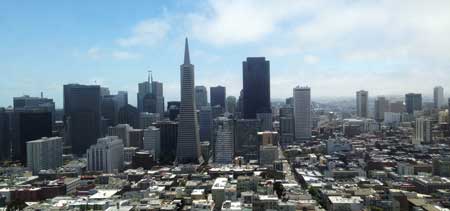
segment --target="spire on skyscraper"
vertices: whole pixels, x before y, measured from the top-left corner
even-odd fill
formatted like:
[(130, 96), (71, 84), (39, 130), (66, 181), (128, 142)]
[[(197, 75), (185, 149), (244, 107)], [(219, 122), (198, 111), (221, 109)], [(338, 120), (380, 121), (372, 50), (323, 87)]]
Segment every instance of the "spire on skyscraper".
[(148, 72), (148, 80), (147, 78), (148, 83), (151, 83), (153, 81), (153, 77), (152, 72), (150, 69)]
[(190, 62), (188, 43), (187, 37), (186, 39), (185, 48), (184, 63), (180, 67), (181, 96), (179, 116), (178, 136), (176, 157), (177, 163), (202, 163), (203, 161), (201, 154), (199, 139), (199, 130), (195, 102), (194, 89), (195, 85), (194, 74), (194, 66)]
[(185, 47), (184, 60), (184, 64), (190, 64), (189, 48), (188, 43), (188, 39), (186, 36), (185, 43)]

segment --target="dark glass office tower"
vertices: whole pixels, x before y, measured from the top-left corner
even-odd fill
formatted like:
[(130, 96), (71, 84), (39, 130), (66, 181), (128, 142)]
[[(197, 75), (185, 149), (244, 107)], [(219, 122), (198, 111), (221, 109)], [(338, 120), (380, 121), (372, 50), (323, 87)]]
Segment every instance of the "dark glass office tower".
[(143, 112), (144, 107), (143, 104), (144, 98), (146, 95), (151, 93), (151, 82), (150, 75), (149, 73), (148, 80), (138, 84), (137, 102), (137, 107), (139, 112)]
[(164, 111), (164, 104), (163, 87), (163, 83), (157, 81), (153, 81), (152, 79), (152, 93), (154, 97), (155, 101), (155, 113), (159, 113), (159, 114), (163, 115)]
[(72, 145), (72, 151), (74, 154), (81, 155), (85, 153), (87, 148), (96, 143), (97, 139), (101, 136), (101, 106), (102, 98), (100, 92), (100, 86), (96, 85), (88, 85), (70, 84), (68, 85), (64, 85), (64, 101), (65, 121), (68, 134), (67, 138), (69, 139), (67, 143)]
[(104, 95), (102, 101), (102, 108), (101, 106), (102, 116), (106, 119), (107, 123), (107, 126), (113, 126), (117, 125), (118, 119), (118, 112), (119, 106), (115, 98), (115, 95)]
[(143, 102), (143, 111), (141, 112), (156, 113), (157, 113), (156, 108), (157, 103), (156, 96), (154, 94), (150, 93), (145, 96), (144, 95)]
[(19, 160), (22, 164), (26, 165), (27, 161), (26, 160), (27, 153), (26, 152), (26, 142), (42, 138), (43, 137), (52, 137), (52, 113), (48, 111), (43, 111), (42, 109), (24, 110), (17, 109), (14, 113), (13, 126), (14, 139), (12, 146), (13, 156), (13, 160)]
[(261, 132), (261, 121), (257, 119), (240, 119), (235, 122), (234, 141), (235, 141), (234, 146), (234, 152), (235, 156), (243, 156), (245, 160), (258, 160), (258, 145), (259, 147), (257, 132)]
[(180, 109), (180, 102), (178, 101), (169, 101), (167, 104), (167, 110), (169, 115), (169, 119), (172, 121), (175, 121), (178, 117)]
[(139, 113), (137, 108), (133, 106), (128, 104), (120, 109), (119, 111), (118, 120), (119, 124), (128, 124), (134, 128), (138, 128), (139, 122)]
[(155, 126), (160, 129), (160, 137), (161, 145), (160, 162), (164, 164), (171, 164), (175, 161), (177, 149), (178, 126), (178, 122), (168, 121), (162, 121), (154, 123)]
[(270, 88), (270, 62), (265, 59), (265, 57), (250, 57), (245, 61), (243, 63), (243, 117), (246, 119), (255, 119), (257, 113), (271, 113)]
[(405, 95), (405, 105), (407, 113), (412, 114), (415, 112), (413, 111), (418, 111), (422, 110), (422, 95), (420, 94), (413, 93), (409, 93)]
[(10, 159), (11, 153), (10, 131), (9, 121), (9, 116), (4, 108), (0, 108), (0, 161), (2, 160), (6, 160)]
[(209, 142), (211, 141), (212, 127), (212, 122), (213, 120), (212, 115), (212, 111), (210, 106), (204, 106), (199, 108), (199, 119), (200, 141), (203, 142)]
[(31, 97), (27, 95), (20, 97), (14, 97), (13, 100), (14, 109), (39, 109), (48, 111), (52, 113), (52, 121), (54, 124), (55, 118), (55, 104), (53, 100), (54, 99), (45, 98), (43, 97), (43, 93), (41, 93), (41, 97)]
[(226, 88), (222, 86), (217, 86), (215, 87), (210, 87), (210, 93), (211, 107), (213, 107), (219, 105), (222, 107), (223, 111), (225, 111), (225, 107), (226, 107), (225, 103), (226, 99)]

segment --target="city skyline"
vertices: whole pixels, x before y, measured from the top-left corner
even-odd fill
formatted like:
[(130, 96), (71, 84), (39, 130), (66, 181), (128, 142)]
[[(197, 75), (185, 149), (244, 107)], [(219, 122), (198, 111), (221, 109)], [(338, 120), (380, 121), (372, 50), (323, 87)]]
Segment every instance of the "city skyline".
[[(223, 1), (212, 1), (201, 3), (190, 1), (165, 1), (161, 2), (136, 2), (132, 4), (105, 5), (98, 7), (102, 2), (87, 4), (82, 2), (46, 4), (6, 2), (3, 6), (4, 15), (0, 18), (3, 25), (0, 35), (5, 47), (0, 50), (2, 58), (0, 69), (9, 76), (0, 78), (0, 105), (5, 107), (13, 104), (11, 98), (24, 95), (39, 96), (42, 91), (45, 97), (54, 99), (57, 108), (62, 108), (63, 85), (72, 83), (97, 84), (111, 89), (114, 93), (120, 90), (128, 91), (130, 104), (135, 105), (138, 83), (146, 80), (148, 68), (152, 70), (155, 80), (164, 83), (166, 101), (179, 100), (179, 79), (173, 76), (177, 71), (184, 36), (188, 36), (197, 47), (190, 55), (197, 63), (197, 85), (212, 86), (221, 85), (227, 88), (227, 94), (238, 97), (242, 86), (241, 61), (248, 57), (265, 56), (271, 63), (271, 99), (290, 97), (290, 88), (303, 83), (315, 90), (312, 98), (338, 96), (351, 97), (359, 89), (368, 90), (373, 97), (380, 95), (403, 95), (410, 92), (421, 93), (424, 97), (433, 95), (433, 87), (441, 85), (446, 90), (450, 90), (447, 74), (449, 66), (448, 59), (450, 44), (445, 37), (449, 28), (446, 20), (450, 18), (445, 9), (448, 2), (422, 5), (418, 2), (402, 2), (354, 2), (338, 1), (326, 6), (321, 1), (313, 3), (298, 1), (275, 4), (271, 2), (233, 1), (226, 5)], [(335, 24), (330, 24), (330, 17), (336, 17), (336, 13), (341, 13)], [(243, 21), (246, 13), (255, 14), (247, 21)], [(273, 8), (273, 14), (258, 13)], [(98, 8), (102, 8), (103, 16), (95, 16), (100, 12)], [(209, 33), (200, 33), (204, 26)], [(416, 85), (415, 81), (421, 81), (421, 86)], [(379, 81), (383, 81), (383, 86), (379, 86)], [(375, 19), (370, 17), (385, 17)]]

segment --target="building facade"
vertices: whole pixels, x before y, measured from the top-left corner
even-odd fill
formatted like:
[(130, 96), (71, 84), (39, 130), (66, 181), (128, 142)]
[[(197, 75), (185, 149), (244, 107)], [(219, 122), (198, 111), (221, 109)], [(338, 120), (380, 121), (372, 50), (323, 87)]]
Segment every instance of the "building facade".
[(161, 153), (161, 136), (160, 129), (154, 126), (147, 127), (149, 128), (144, 129), (143, 146), (143, 150), (148, 150), (152, 154), (155, 161), (158, 161), (160, 157)]
[(418, 111), (422, 110), (422, 96), (421, 94), (413, 93), (409, 93), (405, 95), (405, 102), (406, 112), (413, 115), (414, 111)]
[(384, 113), (389, 111), (389, 102), (385, 97), (379, 96), (381, 97), (377, 97), (377, 98), (375, 101), (375, 110), (374, 114), (375, 120), (379, 121), (377, 122), (382, 122), (384, 119)]
[(180, 66), (181, 86), (181, 101), (179, 119), (178, 137), (177, 156), (177, 161), (180, 163), (197, 163), (201, 162), (201, 154), (199, 136), (199, 130), (196, 112), (195, 98), (194, 91), (195, 84), (194, 79), (194, 67), (190, 61), (189, 51), (187, 38), (186, 37), (185, 46), (184, 63)]
[(215, 106), (219, 105), (222, 109), (223, 112), (225, 112), (226, 106), (226, 88), (222, 86), (218, 86), (214, 87), (210, 87), (210, 103), (212, 107)]
[(368, 110), (369, 112), (368, 105), (368, 91), (362, 90), (356, 92), (356, 113), (358, 117), (363, 118), (368, 118)]
[(297, 87), (293, 89), (294, 109), (295, 133), (295, 141), (303, 141), (311, 139), (311, 131), (312, 127), (311, 118), (311, 91), (309, 87)]
[(64, 104), (65, 122), (67, 134), (65, 138), (66, 144), (71, 145), (73, 154), (82, 155), (91, 145), (96, 143), (97, 138), (101, 137), (101, 106), (102, 98), (100, 92), (100, 86), (96, 85), (89, 85), (69, 84), (64, 86)]
[(442, 86), (436, 86), (438, 87), (434, 87), (433, 94), (434, 107), (439, 109), (440, 108), (443, 106), (447, 105), (446, 104), (444, 96), (444, 90)]
[(214, 149), (215, 154), (214, 158), (216, 163), (226, 164), (230, 164), (233, 162), (234, 154), (234, 127), (233, 120), (229, 119), (225, 117), (220, 117), (215, 120), (217, 129), (216, 130), (215, 151)]
[(271, 113), (270, 84), (270, 62), (263, 57), (251, 57), (243, 62), (243, 117), (246, 119), (255, 119), (257, 113)]
[(122, 140), (116, 136), (109, 136), (98, 139), (97, 143), (91, 146), (86, 150), (88, 165), (88, 170), (97, 172), (112, 173), (117, 172), (123, 169), (124, 155), (124, 146)]
[(195, 95), (196, 107), (199, 108), (203, 107), (208, 105), (207, 94), (207, 90), (205, 86), (195, 86)]
[(63, 139), (60, 137), (52, 137), (50, 138), (44, 137), (38, 140), (28, 141), (27, 144), (27, 167), (35, 174), (39, 173), (40, 170), (47, 170), (51, 169), (55, 170), (63, 164)]
[(261, 132), (261, 121), (257, 119), (240, 119), (236, 120), (235, 127), (235, 156), (242, 156), (246, 160), (258, 160), (258, 145), (259, 147), (257, 132)]

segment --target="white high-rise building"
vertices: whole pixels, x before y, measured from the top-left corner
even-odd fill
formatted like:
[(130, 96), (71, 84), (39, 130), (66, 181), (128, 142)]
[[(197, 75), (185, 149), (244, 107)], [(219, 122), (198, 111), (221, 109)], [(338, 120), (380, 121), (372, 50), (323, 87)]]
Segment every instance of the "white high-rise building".
[(63, 165), (63, 161), (62, 157), (63, 153), (63, 139), (60, 137), (52, 137), (50, 138), (44, 137), (37, 140), (27, 142), (27, 167), (32, 170), (33, 174), (37, 174), (41, 170), (55, 169)]
[(356, 100), (357, 116), (363, 118), (368, 118), (368, 91), (361, 90), (357, 92), (356, 93)]
[(110, 126), (108, 129), (108, 136), (118, 136), (121, 140), (122, 138), (125, 147), (129, 147), (130, 145), (129, 131), (133, 129), (132, 127), (127, 124), (119, 124), (111, 128)]
[(106, 173), (113, 173), (122, 170), (124, 161), (124, 145), (122, 140), (116, 136), (109, 136), (98, 139), (96, 144), (91, 146), (87, 150), (86, 155), (87, 153), (88, 169), (90, 171), (100, 171)]
[(146, 150), (150, 151), (153, 156), (154, 160), (159, 160), (160, 156), (161, 145), (160, 138), (160, 129), (154, 126), (151, 126), (144, 130), (143, 146), (144, 150)]
[(422, 118), (417, 118), (416, 121), (415, 136), (413, 140), (413, 144), (416, 144), (431, 143), (432, 138), (431, 129), (431, 121), (428, 119), (423, 118), (421, 117)]
[(435, 87), (434, 88), (434, 93), (433, 91), (434, 101), (434, 107), (437, 108), (441, 108), (441, 107), (446, 105), (446, 103), (444, 97), (444, 91), (443, 87), (439, 86)]
[(293, 89), (294, 111), (295, 133), (295, 137), (296, 141), (308, 140), (311, 139), (311, 130), (312, 126), (311, 117), (311, 91), (309, 87), (301, 87), (297, 86), (297, 87)]
[(215, 120), (217, 127), (216, 131), (215, 152), (215, 162), (218, 163), (225, 164), (229, 164), (233, 162), (234, 154), (234, 140), (233, 125), (232, 120), (225, 117), (219, 117)]

